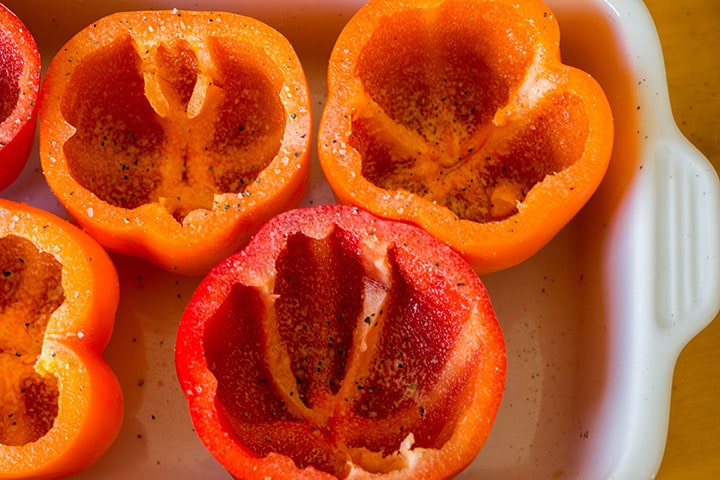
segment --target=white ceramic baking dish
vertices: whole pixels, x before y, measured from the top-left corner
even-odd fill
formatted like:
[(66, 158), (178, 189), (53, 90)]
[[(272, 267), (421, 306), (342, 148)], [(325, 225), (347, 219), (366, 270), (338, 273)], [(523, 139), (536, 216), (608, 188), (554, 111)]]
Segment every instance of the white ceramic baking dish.
[[(655, 476), (664, 450), (674, 363), (682, 347), (714, 318), (720, 307), (720, 236), (718, 179), (709, 162), (678, 132), (670, 112), (661, 47), (650, 15), (640, 0), (547, 0), (561, 23), (563, 60), (591, 72), (605, 88), (616, 118), (616, 142), (611, 166), (603, 185), (580, 215), (537, 255), (520, 266), (484, 278), (506, 335), (509, 359), (506, 395), (488, 443), (461, 478), (504, 479), (643, 479)], [(173, 351), (177, 321), (198, 279), (175, 277), (138, 260), (114, 256), (121, 277), (122, 297), (114, 336), (106, 355), (123, 384), (126, 402), (125, 423), (115, 444), (100, 461), (76, 479), (229, 479), (195, 436), (174, 374)], [(198, 8), (234, 11), (262, 19), (285, 34), (296, 47), (309, 76), (317, 124), (325, 93), (325, 67), (335, 36), (362, 1), (253, 0), (124, 0), (104, 1), (6, 0), (34, 32), (46, 62), (73, 33), (111, 11), (159, 8)], [(36, 149), (20, 179), (1, 195), (64, 214), (43, 181)], [(307, 204), (333, 201), (315, 160)]]

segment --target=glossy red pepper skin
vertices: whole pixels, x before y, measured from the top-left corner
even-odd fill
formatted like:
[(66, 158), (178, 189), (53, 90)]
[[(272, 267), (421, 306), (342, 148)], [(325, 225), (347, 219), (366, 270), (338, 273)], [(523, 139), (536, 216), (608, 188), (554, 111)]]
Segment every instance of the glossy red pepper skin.
[(41, 73), (41, 62), (39, 50), (31, 33), (20, 19), (0, 2), (0, 191), (6, 188), (18, 177), (27, 161), (33, 144), (36, 128), (36, 109)]
[(113, 330), (115, 314), (119, 299), (119, 285), (116, 270), (107, 253), (89, 236), (66, 221), (39, 209), (0, 198), (0, 400), (0, 479), (50, 479), (63, 478), (79, 472), (98, 460), (114, 441), (123, 420), (123, 395), (117, 378), (102, 356)]
[(209, 450), (234, 477), (245, 479), (285, 478), (320, 479), (345, 478), (352, 469), (352, 478), (383, 479), (418, 478), (429, 479), (450, 478), (472, 461), (488, 435), (503, 394), (506, 363), (504, 341), (489, 298), (478, 276), (458, 254), (416, 226), (383, 220), (351, 206), (330, 205), (290, 211), (272, 218), (255, 236), (248, 246), (214, 268), (203, 280), (184, 311), (176, 338), (176, 367), (196, 431)]

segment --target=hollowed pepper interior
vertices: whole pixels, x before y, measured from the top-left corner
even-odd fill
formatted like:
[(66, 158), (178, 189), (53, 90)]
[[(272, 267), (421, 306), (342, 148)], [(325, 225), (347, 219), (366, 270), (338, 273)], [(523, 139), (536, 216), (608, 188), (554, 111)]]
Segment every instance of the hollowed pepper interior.
[(237, 436), (261, 457), (275, 451), (291, 457), (300, 469), (310, 465), (344, 479), (348, 460), (370, 472), (388, 472), (407, 465), (406, 453), (415, 448), (441, 448), (451, 434), (465, 405), (468, 368), (460, 368), (449, 374), (447, 368), (469, 307), (462, 299), (461, 287), (445, 285), (441, 276), (426, 278), (421, 287), (403, 249), (391, 245), (385, 254), (387, 282), (371, 277), (358, 255), (360, 238), (338, 227), (325, 238), (316, 239), (294, 233), (276, 262), (277, 276), (272, 294), (277, 296), (269, 313), (261, 289), (238, 284), (215, 315), (207, 321), (204, 347), (209, 368), (217, 379), (217, 404)]
[(0, 444), (14, 446), (22, 445), (35, 441), (43, 436), (51, 429), (58, 412), (58, 393), (57, 378), (53, 376), (42, 376), (33, 368), (41, 352), (49, 317), (64, 301), (64, 294), (61, 282), (61, 266), (50, 254), (41, 252), (29, 241), (20, 237), (9, 235), (0, 239)]
[(24, 65), (23, 59), (17, 51), (17, 47), (12, 39), (0, 28), (0, 125), (12, 114), (20, 95), (20, 88), (19, 81)]
[(131, 209), (149, 203), (161, 203), (180, 223), (192, 209), (212, 209), (215, 194), (244, 192), (276, 155), (283, 136), (286, 114), (279, 95), (282, 79), (265, 53), (229, 38), (209, 38), (203, 46), (192, 45), (185, 39), (169, 39), (146, 49), (128, 35), (122, 37), (90, 54), (77, 66), (68, 82), (62, 102), (63, 116), (77, 130), (64, 146), (70, 172), (77, 182), (111, 205)]
[(528, 192), (546, 177), (565, 169), (582, 155), (589, 130), (586, 106), (572, 93), (551, 87), (546, 92), (552, 73), (543, 71), (539, 62), (545, 52), (534, 47), (539, 43), (534, 25), (520, 18), (505, 22), (497, 19), (520, 16), (507, 5), (447, 1), (440, 7), (430, 9), (410, 8), (384, 18), (360, 52), (354, 74), (362, 82), (364, 94), (353, 122), (350, 143), (362, 156), (362, 174), (373, 184), (387, 190), (404, 189), (446, 207), (460, 218), (480, 222), (502, 220), (516, 213)]

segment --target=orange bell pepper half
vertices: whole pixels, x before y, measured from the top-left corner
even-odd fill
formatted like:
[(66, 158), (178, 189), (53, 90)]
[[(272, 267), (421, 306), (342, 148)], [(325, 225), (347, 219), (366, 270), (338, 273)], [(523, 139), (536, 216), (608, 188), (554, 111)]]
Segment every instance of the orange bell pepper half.
[(27, 161), (34, 141), (36, 128), (36, 109), (38, 93), (40, 86), (41, 62), (39, 50), (31, 33), (19, 18), (0, 2), (0, 191), (6, 188), (18, 177)]
[(506, 366), (505, 342), (487, 292), (479, 277), (457, 252), (416, 226), (381, 219), (353, 206), (325, 205), (283, 212), (264, 225), (245, 248), (211, 269), (190, 300), (178, 328), (175, 354), (178, 377), (197, 433), (209, 450), (234, 477), (242, 480), (285, 479), (449, 479), (467, 466), (482, 447), (492, 427), (504, 390)]
[(202, 274), (220, 260), (239, 248), (266, 219), (302, 201), (308, 181), (311, 122), (310, 99), (306, 77), (294, 49), (279, 32), (253, 18), (227, 13), (171, 10), (117, 13), (101, 19), (79, 32), (53, 58), (42, 86), (39, 115), (41, 165), (51, 189), (78, 224), (109, 250), (148, 259), (168, 270), (183, 274)]
[(119, 296), (118, 279), (115, 268), (105, 251), (92, 238), (64, 220), (35, 208), (0, 198), (0, 479), (41, 479), (62, 478), (82, 470), (98, 459), (112, 443), (119, 431), (123, 416), (123, 397), (117, 378), (101, 355), (112, 333)]
[(415, 223), (458, 250), (480, 274), (519, 264), (542, 248), (580, 210), (600, 184), (610, 160), (614, 133), (612, 113), (602, 88), (589, 74), (561, 63), (558, 24), (551, 10), (539, 0), (423, 0), (411, 3), (388, 0), (371, 0), (349, 21), (336, 42), (329, 62), (327, 102), (319, 125), (319, 159), (329, 183), (339, 201), (360, 206), (380, 216)]

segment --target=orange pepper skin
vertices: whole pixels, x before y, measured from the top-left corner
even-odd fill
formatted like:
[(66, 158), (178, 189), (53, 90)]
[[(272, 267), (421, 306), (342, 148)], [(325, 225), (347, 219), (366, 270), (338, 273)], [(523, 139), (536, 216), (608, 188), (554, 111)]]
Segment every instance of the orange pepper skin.
[(32, 35), (19, 18), (0, 2), (0, 192), (9, 186), (19, 175), (28, 159), (35, 136), (37, 100), (40, 85), (41, 65), (40, 53)]
[[(123, 399), (119, 381), (101, 355), (112, 333), (119, 296), (118, 277), (114, 266), (104, 249), (80, 229), (53, 215), (30, 206), (0, 199), (0, 330), (0, 392), (2, 417), (0, 424), (0, 479), (46, 479), (63, 478), (82, 470), (97, 460), (117, 437), (123, 418)], [(44, 424), (44, 429), (38, 430), (37, 423)], [(33, 395), (30, 390), (45, 393)]]
[(541, 0), (424, 0), (410, 3), (391, 0), (370, 0), (345, 26), (332, 51), (328, 72), (328, 98), (320, 122), (318, 145), (320, 162), (338, 201), (359, 206), (380, 216), (417, 224), (461, 253), (480, 275), (517, 265), (537, 252), (579, 212), (602, 181), (610, 160), (614, 131), (612, 113), (602, 87), (588, 74), (561, 62), (558, 24), (551, 10)]
[(308, 184), (311, 129), (311, 110), (307, 80), (298, 58), (290, 43), (277, 31), (254, 19), (231, 13), (171, 10), (122, 12), (100, 19), (74, 36), (52, 60), (43, 83), (39, 108), (40, 160), (49, 185), (74, 221), (109, 250), (147, 259), (172, 272), (198, 276), (244, 244), (266, 219), (301, 202)]

